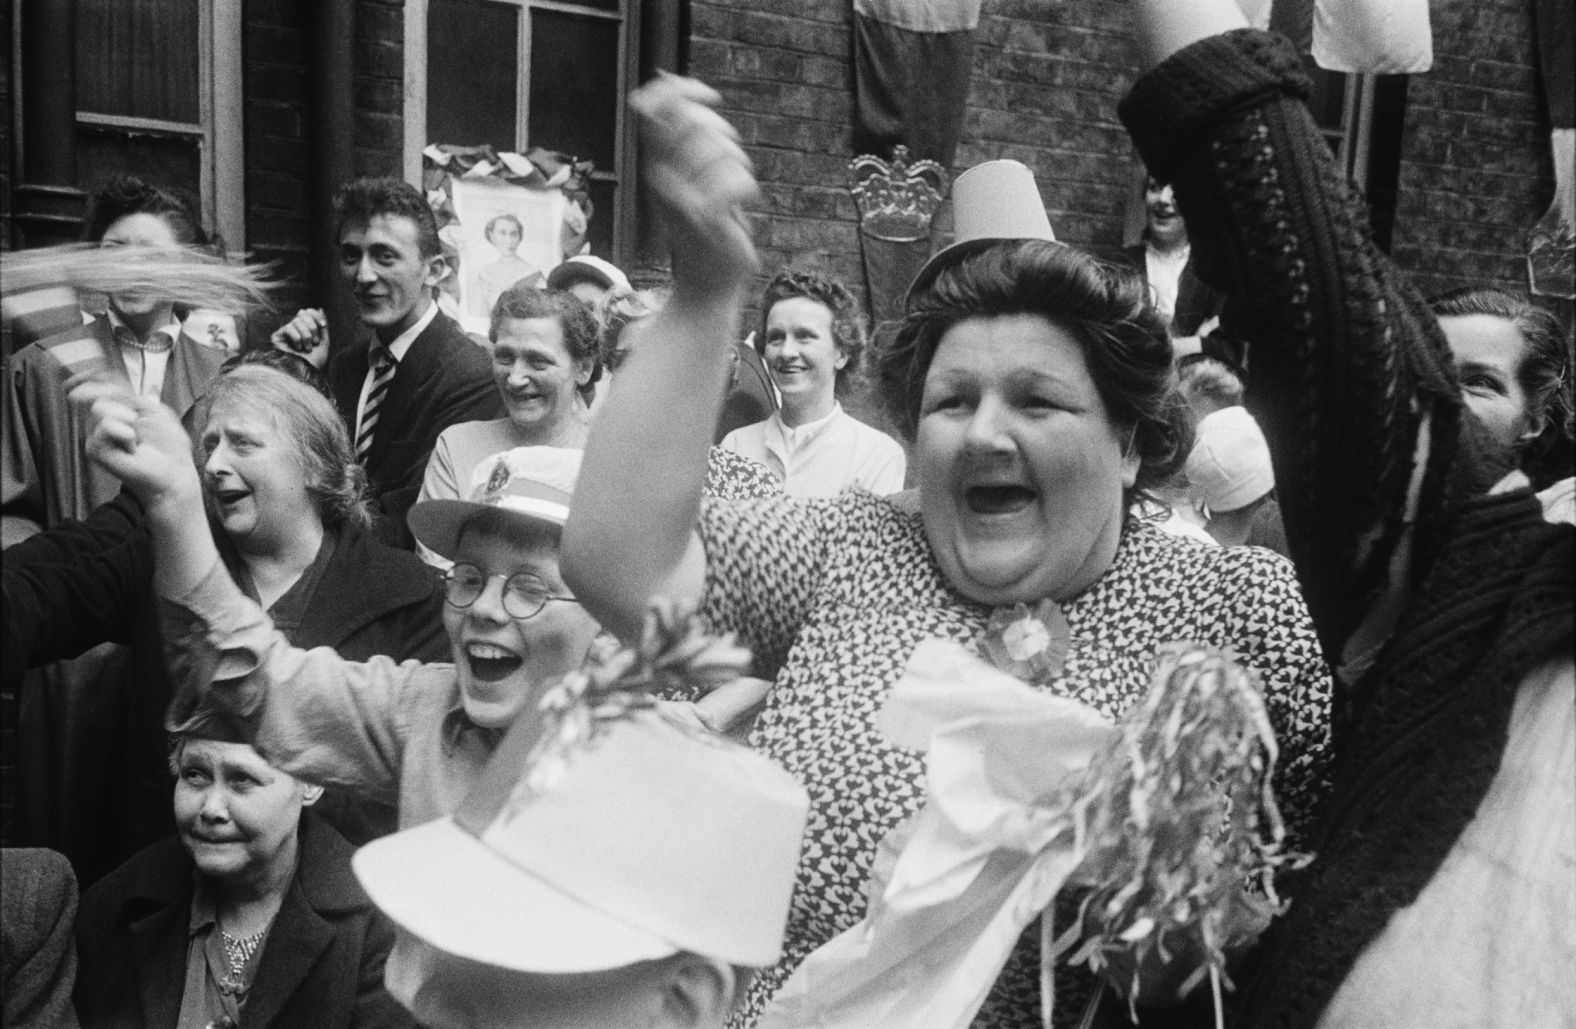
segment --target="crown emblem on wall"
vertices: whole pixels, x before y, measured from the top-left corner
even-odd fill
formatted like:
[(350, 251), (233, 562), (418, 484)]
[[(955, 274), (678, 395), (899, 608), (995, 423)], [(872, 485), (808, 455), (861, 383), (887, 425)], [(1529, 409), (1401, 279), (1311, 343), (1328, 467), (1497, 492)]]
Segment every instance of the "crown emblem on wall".
[(869, 154), (857, 156), (848, 165), (854, 184), (849, 187), (859, 211), (862, 231), (879, 239), (901, 242), (928, 238), (932, 216), (945, 198), (950, 179), (942, 166), (933, 160), (925, 159), (909, 164), (907, 146), (895, 145), (891, 162)]

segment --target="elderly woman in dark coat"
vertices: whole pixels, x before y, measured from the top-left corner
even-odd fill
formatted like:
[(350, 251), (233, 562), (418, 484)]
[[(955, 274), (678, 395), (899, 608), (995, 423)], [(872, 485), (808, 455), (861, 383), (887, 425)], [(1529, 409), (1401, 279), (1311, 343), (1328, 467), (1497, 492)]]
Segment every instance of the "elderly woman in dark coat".
[(83, 1025), (180, 1029), (231, 1026), (331, 1029), (410, 1025), (408, 1018), (383, 989), (383, 967), (393, 939), (392, 930), (360, 889), (350, 869), (351, 846), (307, 809), (322, 791), (269, 766), (249, 745), (229, 741), (204, 728), (175, 737), (170, 762), (177, 776), (173, 804), (179, 834), (145, 849), (86, 892), (77, 924), (79, 964), (75, 1002)]

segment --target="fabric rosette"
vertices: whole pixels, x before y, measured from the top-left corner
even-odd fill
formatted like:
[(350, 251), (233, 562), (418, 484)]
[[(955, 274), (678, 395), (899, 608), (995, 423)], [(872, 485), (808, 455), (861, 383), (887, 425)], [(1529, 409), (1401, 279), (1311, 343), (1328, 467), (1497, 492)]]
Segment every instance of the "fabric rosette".
[(1244, 904), (1255, 933), (1277, 906), (1268, 876), (1289, 859), (1278, 853), (1281, 826), (1267, 787), (1276, 747), (1250, 674), (1216, 651), (1182, 645), (1160, 655), (1153, 690), (1119, 725), (1081, 702), (1037, 691), (951, 642), (932, 640), (918, 646), (880, 715), (881, 728), (892, 744), (925, 750), (928, 796), (924, 808), (885, 837), (876, 854), (865, 919), (809, 955), (782, 987), (758, 1023), (759, 1029), (897, 1029), (914, 1026), (967, 1028), (1023, 932), (1070, 882), (1085, 892), (1080, 924), (1054, 942), (1049, 918), (1042, 921), (1043, 1023), (1052, 1023), (1051, 962), (1082, 942), (1077, 958), (1096, 968), (1120, 962), (1142, 970), (1158, 957), (1180, 959), (1187, 985), (1224, 968), (1226, 946), (1241, 943)]

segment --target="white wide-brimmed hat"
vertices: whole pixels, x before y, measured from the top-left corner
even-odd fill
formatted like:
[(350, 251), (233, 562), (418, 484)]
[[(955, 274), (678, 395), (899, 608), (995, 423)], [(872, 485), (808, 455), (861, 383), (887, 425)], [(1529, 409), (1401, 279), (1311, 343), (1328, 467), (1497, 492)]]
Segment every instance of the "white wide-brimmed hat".
[(727, 739), (676, 726), (650, 708), (630, 712), (566, 752), (552, 750), (547, 779), (533, 774), (531, 756), (544, 730), (540, 713), (528, 713), (508, 732), (481, 778), (455, 815), (374, 841), (355, 853), (352, 866), (369, 896), (401, 929), (444, 953), (506, 969), (546, 974), (600, 971), (685, 952), (748, 967), (770, 966), (780, 955), (808, 802), (806, 791), (780, 765)]
[(967, 256), (1004, 240), (1033, 239), (1056, 241), (1032, 171), (1019, 161), (1002, 159), (976, 165), (959, 175), (952, 187), (954, 242), (932, 256), (921, 269), (908, 289), (907, 296), (911, 297), (930, 285), (940, 271)]
[(460, 532), (467, 521), (481, 510), (497, 509), (520, 517), (561, 527), (566, 523), (582, 456), (579, 449), (535, 446), (500, 452), (479, 462), (472, 471), (469, 499), (435, 499), (417, 502), (407, 514), (407, 522), (416, 539), (435, 554), (453, 560)]
[(1253, 416), (1243, 406), (1229, 406), (1208, 414), (1198, 422), (1195, 443), (1185, 468), (1190, 495), (1212, 512), (1226, 513), (1240, 509), (1271, 492), (1274, 487), (1273, 469), (1265, 437)]

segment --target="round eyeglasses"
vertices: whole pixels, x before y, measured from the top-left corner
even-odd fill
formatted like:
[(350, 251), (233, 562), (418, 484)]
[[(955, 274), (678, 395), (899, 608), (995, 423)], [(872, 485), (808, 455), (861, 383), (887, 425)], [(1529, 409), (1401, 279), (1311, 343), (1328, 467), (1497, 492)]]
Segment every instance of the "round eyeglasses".
[(506, 576), (502, 574), (488, 575), (475, 565), (461, 563), (454, 565), (442, 575), (447, 603), (458, 609), (466, 609), (473, 605), (486, 589), (489, 582), (496, 577), (504, 580), (502, 600), (505, 613), (518, 620), (526, 620), (538, 614), (549, 601), (576, 602), (574, 597), (553, 595), (545, 591), (531, 574), (523, 572)]

